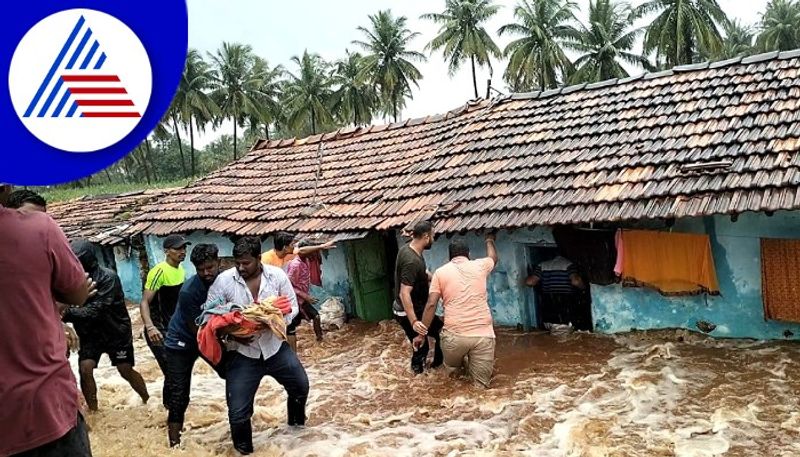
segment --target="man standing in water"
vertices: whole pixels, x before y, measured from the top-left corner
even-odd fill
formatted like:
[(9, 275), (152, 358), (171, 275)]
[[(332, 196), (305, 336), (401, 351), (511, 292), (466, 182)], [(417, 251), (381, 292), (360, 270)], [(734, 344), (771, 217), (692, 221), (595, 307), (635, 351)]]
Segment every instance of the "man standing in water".
[[(412, 241), (399, 249), (397, 257), (395, 271), (395, 301), (393, 307), (395, 318), (402, 328), (411, 343), (417, 335), (414, 326), (422, 316), (428, 296), (430, 279), (422, 253), (432, 247), (434, 235), (432, 224), (428, 221), (420, 221), (415, 224), (412, 230)], [(432, 368), (440, 366), (443, 360), (439, 338), (439, 332), (442, 326), (442, 321), (438, 317), (434, 317), (427, 327), (427, 333), (436, 338), (436, 344)], [(414, 348), (411, 359), (411, 367), (414, 373), (419, 374), (423, 372), (425, 362), (429, 349), (427, 338), (419, 348)]]
[(75, 306), (82, 305), (89, 297), (94, 285), (86, 276), (60, 228), (48, 215), (40, 212), (25, 213), (4, 207), (12, 186), (0, 184), (0, 272), (0, 290), (2, 294), (0, 301), (0, 333), (4, 336), (0, 355), (0, 401), (4, 407), (0, 409), (0, 456), (22, 453), (44, 457), (92, 457), (86, 425), (79, 412), (76, 382), (66, 356), (66, 344), (60, 314), (64, 309), (55, 300)]
[(186, 246), (191, 244), (183, 236), (174, 234), (166, 237), (163, 243), (166, 259), (152, 268), (148, 274), (140, 307), (141, 315), (145, 330), (145, 338), (165, 378), (164, 387), (162, 391), (162, 402), (168, 409), (170, 402), (166, 377), (168, 373), (165, 350), (163, 345), (164, 335), (177, 305), (178, 295), (185, 279), (185, 272), (181, 264), (186, 256)]
[(197, 343), (197, 334), (198, 328), (195, 322), (202, 312), (204, 304), (207, 300), (209, 288), (218, 276), (220, 265), (217, 246), (213, 244), (198, 244), (192, 250), (190, 259), (196, 270), (197, 274), (186, 281), (180, 291), (176, 309), (170, 321), (164, 343), (167, 359), (168, 374), (166, 378), (170, 401), (168, 419), (168, 434), (170, 447), (180, 444), (185, 414), (190, 401), (191, 377), (194, 365), (200, 355)]
[[(306, 417), (305, 409), (309, 388), (307, 375), (295, 352), (268, 329), (246, 342), (228, 338), (225, 349), (232, 352), (224, 368), (226, 376), (226, 394), (232, 439), (236, 450), (244, 455), (253, 453), (251, 418), (253, 414), (255, 397), (262, 378), (268, 374), (286, 389), (288, 396), (287, 405), (288, 425), (293, 426), (304, 426)], [(281, 310), (288, 325), (298, 313), (297, 299), (291, 283), (284, 271), (279, 268), (260, 263), (261, 242), (256, 237), (243, 237), (234, 244), (233, 255), (236, 267), (220, 273), (209, 290), (208, 302), (220, 300), (224, 303), (239, 304), (245, 306), (271, 297), (282, 296), (288, 297), (291, 306)]]
[(145, 404), (149, 400), (149, 395), (144, 381), (139, 373), (134, 369), (134, 351), (132, 337), (131, 321), (126, 307), (120, 279), (114, 271), (99, 266), (94, 251), (94, 246), (86, 240), (78, 239), (71, 243), (72, 249), (82, 265), (83, 269), (96, 284), (97, 294), (86, 302), (84, 306), (67, 308), (63, 316), (63, 322), (72, 322), (80, 339), (79, 360), (79, 368), (81, 389), (90, 411), (98, 410), (97, 389), (93, 373), (102, 355), (107, 353), (112, 364), (137, 393)]
[(449, 244), (449, 254), (450, 262), (436, 270), (431, 281), (430, 293), (421, 322), (417, 323), (413, 328), (421, 335), (414, 340), (415, 347), (421, 345), (426, 338), (427, 327), (433, 321), (438, 301), (442, 299), (445, 312), (444, 317), (444, 327), (441, 333), (442, 347), (445, 367), (452, 373), (463, 367), (474, 381), (485, 387), (489, 386), (493, 370), (495, 346), (495, 336), (491, 313), (488, 303), (487, 280), (498, 261), (494, 234), (487, 234), (486, 239), (487, 257), (470, 261), (470, 249), (464, 240), (456, 239)]

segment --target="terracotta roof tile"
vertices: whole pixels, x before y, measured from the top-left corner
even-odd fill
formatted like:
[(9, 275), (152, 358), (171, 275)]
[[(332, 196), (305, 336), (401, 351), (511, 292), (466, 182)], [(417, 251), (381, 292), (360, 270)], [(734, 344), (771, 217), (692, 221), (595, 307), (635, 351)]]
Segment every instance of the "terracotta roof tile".
[[(750, 211), (800, 208), (800, 52), (789, 52), (678, 68), (663, 72), (581, 86), (474, 101), (447, 113), (380, 126), (344, 129), (299, 140), (260, 141), (249, 155), (184, 189), (175, 191), (142, 208), (129, 231), (163, 234), (180, 229), (260, 234), (287, 229), (310, 232), (356, 232), (405, 226), (427, 208), (455, 204), (447, 213), (440, 209), (431, 213), (442, 231), (633, 219), (677, 217)], [(727, 167), (685, 172), (684, 164), (730, 163)], [(291, 169), (291, 176), (275, 182), (274, 173)]]

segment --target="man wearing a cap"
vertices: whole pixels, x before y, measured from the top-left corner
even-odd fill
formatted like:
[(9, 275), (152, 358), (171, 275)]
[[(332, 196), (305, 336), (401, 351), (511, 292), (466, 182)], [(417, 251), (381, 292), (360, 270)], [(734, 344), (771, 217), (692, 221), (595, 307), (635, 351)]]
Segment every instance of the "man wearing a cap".
[[(145, 338), (162, 372), (166, 378), (167, 371), (167, 360), (165, 348), (163, 343), (167, 328), (176, 308), (179, 292), (185, 280), (185, 272), (181, 264), (186, 256), (186, 246), (191, 244), (182, 235), (172, 234), (164, 239), (163, 246), (166, 256), (165, 260), (157, 264), (149, 271), (145, 285), (140, 309), (145, 331)], [(170, 393), (165, 380), (164, 385), (162, 402), (168, 409)]]

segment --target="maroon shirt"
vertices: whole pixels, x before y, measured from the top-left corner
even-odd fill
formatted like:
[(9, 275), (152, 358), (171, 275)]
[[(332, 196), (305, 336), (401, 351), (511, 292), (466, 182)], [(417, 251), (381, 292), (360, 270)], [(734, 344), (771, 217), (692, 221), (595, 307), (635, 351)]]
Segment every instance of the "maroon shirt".
[(3, 340), (0, 349), (0, 456), (24, 452), (60, 438), (77, 424), (78, 407), (76, 382), (66, 357), (66, 342), (64, 332), (53, 293), (73, 291), (83, 284), (84, 272), (60, 228), (48, 215), (38, 212), (26, 214), (0, 207), (0, 334)]

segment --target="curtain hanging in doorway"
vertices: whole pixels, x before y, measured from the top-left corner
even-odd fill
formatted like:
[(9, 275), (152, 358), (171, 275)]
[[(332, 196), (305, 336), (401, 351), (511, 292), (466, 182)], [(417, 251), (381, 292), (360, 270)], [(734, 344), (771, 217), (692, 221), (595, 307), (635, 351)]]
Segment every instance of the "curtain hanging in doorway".
[(709, 236), (702, 234), (678, 233), (657, 231), (625, 230), (621, 232), (622, 264), (621, 274), (623, 285), (630, 286), (643, 286), (653, 288), (665, 295), (691, 295), (704, 293), (719, 294), (719, 287), (713, 259)]
[(800, 286), (797, 279), (797, 275), (800, 270), (800, 240), (770, 239), (761, 239), (762, 274), (762, 288), (765, 316), (768, 319), (793, 322), (800, 322)]

